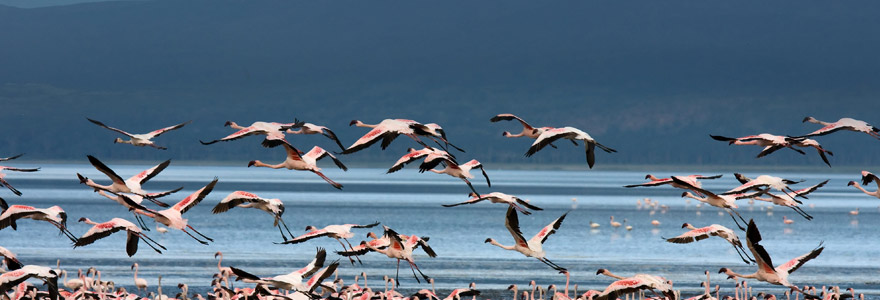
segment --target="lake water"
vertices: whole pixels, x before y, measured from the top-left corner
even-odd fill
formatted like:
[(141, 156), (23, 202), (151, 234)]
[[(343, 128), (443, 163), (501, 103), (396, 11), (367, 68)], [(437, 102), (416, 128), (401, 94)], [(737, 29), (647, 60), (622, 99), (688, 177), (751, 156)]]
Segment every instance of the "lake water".
[[(486, 298), (511, 298), (506, 286), (517, 283), (522, 289), (531, 279), (543, 286), (564, 284), (566, 278), (533, 258), (483, 243), (489, 236), (508, 246), (513, 241), (504, 225), (505, 205), (485, 203), (447, 208), (439, 205), (467, 201), (469, 189), (458, 179), (430, 173), (420, 174), (411, 167), (390, 175), (379, 169), (326, 170), (327, 175), (345, 186), (340, 192), (309, 172), (223, 166), (171, 166), (143, 187), (151, 192), (186, 186), (182, 192), (161, 199), (172, 204), (218, 177), (220, 182), (204, 201), (184, 215), (193, 227), (216, 241), (206, 246), (173, 229), (164, 235), (154, 230), (146, 233), (169, 249), (160, 255), (142, 244), (134, 258), (126, 256), (122, 233), (76, 249), (48, 223), (22, 220), (17, 231), (8, 228), (0, 231), (0, 244), (18, 254), (25, 264), (55, 265), (57, 258), (69, 273), (93, 266), (102, 271), (102, 278), (133, 289), (131, 263), (139, 262), (140, 276), (149, 280), (153, 291), (161, 273), (165, 293), (177, 293), (176, 283), (188, 283), (193, 291), (206, 292), (217, 263), (212, 254), (222, 250), (225, 266), (233, 265), (260, 276), (275, 276), (301, 267), (313, 258), (317, 246), (333, 251), (341, 250), (338, 242), (327, 237), (293, 245), (277, 245), (282, 240), (269, 215), (258, 210), (237, 208), (220, 215), (211, 215), (211, 208), (233, 190), (245, 190), (267, 198), (282, 198), (287, 209), (284, 218), (296, 235), (308, 225), (322, 227), (332, 224), (382, 222), (401, 233), (427, 236), (438, 257), (430, 258), (418, 249), (415, 258), (422, 271), (435, 279), (440, 295), (474, 282)], [(637, 272), (658, 275), (671, 279), (684, 295), (698, 294), (706, 269), (712, 273), (712, 285), (721, 284), (722, 294), (732, 294), (735, 282), (715, 272), (726, 266), (740, 273), (753, 273), (756, 266), (743, 264), (730, 245), (717, 237), (690, 244), (668, 244), (664, 239), (687, 231), (680, 226), (686, 221), (699, 227), (717, 223), (735, 229), (732, 219), (718, 209), (681, 198), (681, 191), (667, 186), (625, 189), (623, 185), (643, 182), (644, 172), (602, 171), (518, 171), (488, 170), (493, 185), (490, 189), (479, 177), (472, 182), (481, 193), (496, 191), (517, 195), (544, 209), (529, 216), (520, 215), (521, 229), (527, 238), (564, 213), (571, 211), (559, 230), (543, 244), (549, 259), (568, 269), (581, 292), (587, 288), (601, 290), (614, 280), (594, 273), (601, 267), (627, 277)], [(879, 200), (845, 185), (849, 180), (859, 180), (860, 174), (767, 173), (790, 179), (807, 181), (798, 185), (805, 187), (830, 178), (829, 183), (806, 199), (804, 209), (816, 218), (809, 222), (790, 209), (740, 200), (740, 213), (747, 219), (754, 218), (763, 236), (763, 243), (777, 265), (808, 252), (824, 241), (825, 251), (789, 277), (796, 285), (840, 285), (877, 298), (880, 293)], [(19, 198), (4, 190), (0, 195), (10, 203), (39, 207), (59, 205), (69, 214), (69, 229), (79, 237), (90, 227), (75, 221), (84, 216), (102, 222), (116, 216), (135, 221), (127, 210), (78, 183), (76, 172), (106, 184), (108, 179), (89, 165), (43, 165), (39, 173), (13, 173), (6, 178), (25, 194)], [(352, 265), (339, 255), (328, 253), (328, 260), (340, 259), (339, 276), (350, 284), (356, 274), (367, 273), (370, 287), (382, 287), (381, 276), (394, 276), (396, 261), (374, 252), (361, 257), (363, 264)], [(400, 269), (401, 290), (410, 292), (431, 286), (417, 283), (405, 262)], [(720, 179), (703, 181), (705, 189), (720, 192), (739, 185), (728, 172)], [(125, 178), (151, 166), (113, 165), (115, 171)], [(636, 207), (637, 201), (647, 197), (669, 208), (662, 211)], [(781, 293), (784, 288), (750, 281), (755, 290)], [(626, 219), (633, 229), (611, 228), (608, 218), (613, 215), (618, 222)], [(371, 229), (356, 229), (352, 245), (361, 241)], [(794, 219), (795, 224), (783, 225), (782, 216)], [(599, 229), (589, 229), (590, 220), (602, 224)], [(860, 208), (859, 216), (851, 216), (848, 211)], [(655, 219), (662, 223), (656, 228), (649, 223)]]

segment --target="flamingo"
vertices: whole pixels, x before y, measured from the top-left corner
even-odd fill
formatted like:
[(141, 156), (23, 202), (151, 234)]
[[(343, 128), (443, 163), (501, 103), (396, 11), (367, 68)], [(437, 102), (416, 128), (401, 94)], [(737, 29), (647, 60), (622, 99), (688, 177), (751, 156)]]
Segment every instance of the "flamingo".
[(345, 148), (339, 140), (336, 134), (327, 127), (313, 124), (311, 123), (302, 123), (298, 130), (294, 130), (290, 129), (286, 130), (286, 133), (297, 134), (321, 134), (328, 138), (333, 140), (344, 152)]
[[(131, 211), (139, 225), (142, 229), (146, 231), (150, 231), (149, 227), (144, 222), (141, 215), (133, 211), (141, 207), (144, 197), (134, 194), (130, 194), (120, 193), (118, 194), (108, 193), (103, 190), (99, 190), (98, 193), (99, 194), (120, 204), (127, 208)], [(129, 200), (137, 204), (141, 205), (137, 207), (131, 206), (128, 203)], [(122, 198), (124, 197), (128, 198), (128, 200)], [(162, 230), (156, 230), (162, 233)]]
[(10, 226), (15, 230), (18, 228), (16, 222), (20, 219), (31, 219), (41, 221), (46, 221), (55, 226), (72, 241), (76, 243), (76, 238), (67, 230), (66, 226), (67, 216), (65, 211), (60, 207), (56, 205), (45, 209), (38, 209), (31, 206), (17, 205), (8, 206), (3, 203), (3, 211), (0, 215), (0, 230)]
[(109, 221), (101, 223), (96, 222), (84, 217), (79, 219), (79, 222), (83, 222), (94, 226), (87, 231), (87, 232), (77, 239), (74, 248), (88, 245), (93, 243), (99, 239), (106, 237), (112, 234), (123, 230), (127, 232), (126, 252), (131, 258), (137, 251), (138, 245), (138, 241), (142, 240), (149, 246), (158, 253), (163, 253), (157, 247), (167, 250), (165, 247), (159, 244), (147, 236), (134, 224), (126, 220), (119, 218), (113, 218)]
[(521, 253), (527, 257), (534, 257), (543, 263), (558, 271), (564, 271), (566, 269), (557, 265), (545, 257), (546, 254), (542, 247), (547, 238), (558, 230), (566, 216), (568, 212), (556, 219), (546, 226), (530, 239), (526, 240), (520, 230), (516, 211), (512, 206), (508, 208), (505, 221), (505, 225), (515, 241), (515, 245), (505, 246), (499, 243), (495, 240), (491, 238), (486, 239), (484, 243), (490, 243), (503, 249), (508, 250), (513, 250)]
[(21, 153), (13, 156), (2, 158), (0, 158), (0, 161), (7, 161), (16, 159), (24, 155), (24, 153)]
[(880, 139), (880, 128), (875, 127), (863, 121), (850, 118), (842, 118), (833, 123), (821, 121), (809, 116), (804, 118), (802, 122), (809, 122), (823, 125), (823, 127), (813, 132), (807, 134), (804, 136), (819, 136), (829, 134), (841, 130), (846, 130), (859, 132), (863, 132), (875, 138)]
[(220, 139), (205, 142), (200, 140), (200, 143), (204, 145), (209, 145), (221, 141), (231, 141), (254, 135), (264, 135), (266, 136), (262, 142), (263, 147), (270, 147), (274, 145), (285, 137), (284, 132), (292, 128), (297, 128), (305, 124), (295, 119), (294, 123), (265, 122), (259, 121), (253, 123), (247, 127), (241, 126), (232, 121), (227, 121), (223, 126), (228, 126), (238, 131)]
[(253, 160), (248, 163), (248, 167), (254, 166), (259, 167), (266, 167), (276, 169), (285, 168), (289, 170), (311, 171), (338, 189), (342, 189), (342, 185), (332, 180), (323, 174), (317, 165), (317, 161), (325, 157), (330, 157), (336, 165), (336, 166), (347, 172), (347, 167), (332, 154), (317, 146), (315, 146), (307, 153), (303, 155), (300, 151), (291, 145), (286, 140), (282, 140), (282, 144), (285, 148), (287, 155), (285, 161), (274, 165), (266, 164), (258, 160)]
[(229, 267), (222, 267), (223, 254), (220, 250), (214, 253), (214, 258), (219, 258), (217, 265), (218, 272), (217, 275), (218, 275), (225, 280), (228, 286), (228, 279), (229, 275), (233, 273), (231, 268)]
[(419, 150), (412, 148), (407, 148), (407, 153), (397, 160), (388, 170), (385, 174), (389, 174), (401, 170), (405, 165), (424, 157), (426, 163), (429, 159), (433, 160), (437, 158), (448, 158), (449, 161), (455, 162), (455, 158), (445, 151), (431, 147), (426, 147)]
[(612, 273), (605, 269), (599, 269), (596, 274), (605, 275), (619, 280), (610, 284), (603, 292), (596, 296), (597, 299), (617, 299), (619, 295), (633, 293), (645, 289), (650, 290), (656, 294), (658, 290), (668, 299), (674, 300), (678, 297), (673, 289), (671, 282), (662, 277), (648, 274), (637, 274), (631, 277), (623, 277)]
[[(849, 181), (847, 186), (854, 186), (861, 191), (867, 195), (875, 197), (880, 198), (880, 178), (870, 172), (862, 170), (862, 182), (861, 186), (857, 181)], [(872, 180), (874, 182), (877, 184), (878, 189), (872, 192), (865, 189), (862, 185), (868, 186)]]
[(155, 199), (169, 195), (182, 189), (183, 187), (169, 191), (154, 193), (149, 193), (142, 189), (142, 185), (157, 175), (162, 171), (171, 163), (169, 159), (149, 169), (143, 171), (125, 180), (102, 162), (93, 156), (86, 155), (90, 162), (97, 170), (103, 173), (111, 179), (112, 183), (106, 186), (98, 184), (92, 180), (77, 173), (80, 183), (93, 188), (96, 192), (100, 190), (115, 193), (129, 193), (141, 196), (162, 207), (168, 207), (169, 205)]
[(216, 177), (212, 182), (191, 194), (171, 207), (163, 210), (157, 211), (146, 208), (135, 203), (126, 197), (122, 199), (126, 199), (129, 205), (136, 207), (141, 206), (133, 211), (151, 218), (167, 227), (181, 230), (192, 238), (201, 243), (207, 245), (208, 243), (197, 238), (188, 232), (186, 229), (189, 229), (209, 241), (213, 240), (194, 229), (191, 225), (187, 224), (187, 219), (182, 218), (182, 214), (186, 212), (193, 207), (198, 204), (212, 191), (218, 180)]
[[(453, 177), (458, 178), (466, 182), (473, 192), (476, 193), (476, 191), (469, 180), (475, 178), (470, 172), (472, 169), (479, 168), (487, 182), (487, 186), (491, 187), (491, 183), (488, 176), (483, 167), (482, 163), (474, 159), (460, 165), (455, 162), (455, 161), (448, 158), (440, 157), (428, 157), (420, 167), (420, 172), (424, 172), (426, 170), (439, 174), (446, 174)], [(440, 170), (433, 169), (441, 163), (446, 165), (444, 169)]]
[[(465, 152), (464, 150), (456, 146), (448, 141), (445, 132), (441, 126), (435, 123), (428, 123), (421, 126), (413, 126), (417, 134), (427, 136), (436, 142), (440, 147), (447, 151), (449, 146), (450, 146), (461, 152)], [(446, 147), (440, 144), (440, 141), (444, 142)], [(441, 141), (436, 140), (438, 139)]]
[(381, 148), (384, 150), (395, 139), (400, 135), (405, 135), (411, 138), (423, 146), (428, 147), (418, 138), (418, 134), (414, 128), (423, 127), (425, 126), (413, 120), (399, 119), (386, 119), (377, 124), (366, 124), (358, 120), (352, 120), (349, 125), (352, 126), (372, 128), (373, 129), (360, 138), (342, 152), (342, 154), (350, 154), (367, 148), (382, 139)]
[[(650, 180), (649, 182), (638, 184), (626, 185), (625, 188), (640, 187), (647, 187), (665, 185), (667, 184), (673, 187), (677, 188), (690, 190), (689, 186), (694, 186), (702, 189), (702, 183), (697, 180), (703, 179), (714, 179), (721, 178), (723, 175), (706, 176), (702, 175), (674, 176), (667, 178), (659, 178), (651, 174), (647, 174), (644, 178)], [(688, 185), (682, 185), (673, 181), (672, 177), (676, 177), (680, 180), (688, 183)], [(702, 196), (704, 196), (699, 192), (694, 190), (694, 192)]]
[(16, 254), (9, 250), (3, 247), (0, 247), (0, 256), (4, 257), (3, 261), (9, 270), (15, 270), (20, 269), (23, 265), (18, 259)]
[(524, 156), (529, 157), (542, 149), (547, 145), (558, 139), (563, 138), (571, 140), (576, 146), (577, 144), (576, 140), (581, 140), (585, 143), (587, 162), (589, 167), (592, 168), (595, 162), (595, 153), (594, 148), (597, 147), (608, 153), (618, 152), (617, 151), (601, 144), (594, 140), (590, 135), (585, 132), (573, 127), (565, 127), (561, 128), (555, 128), (546, 130), (538, 136), (535, 141)]
[(225, 212), (235, 207), (250, 208), (255, 208), (266, 212), (274, 216), (274, 227), (278, 227), (283, 239), (287, 241), (287, 237), (281, 229), (278, 224), (281, 223), (291, 237), (294, 237), (283, 220), (282, 216), (285, 209), (282, 201), (277, 198), (263, 198), (251, 193), (243, 191), (234, 191), (228, 195), (213, 208), (212, 213), (217, 214)]
[(6, 291), (24, 282), (30, 278), (36, 278), (42, 280), (49, 286), (48, 288), (50, 296), (50, 299), (58, 299), (57, 274), (51, 268), (33, 265), (25, 265), (22, 268), (1, 274), (0, 275), (0, 293), (5, 294)]
[[(392, 229), (384, 225), (384, 236), (389, 239), (390, 243), (386, 248), (378, 248), (374, 247), (369, 244), (365, 244), (372, 250), (384, 254), (390, 258), (397, 259), (397, 272), (395, 278), (396, 283), (399, 287), (399, 268), (400, 260), (404, 260), (409, 263), (415, 279), (420, 283), (418, 276), (416, 276), (415, 271), (417, 270), (422, 277), (427, 281), (431, 281), (431, 278), (424, 274), (414, 262), (413, 254), (413, 250), (417, 245), (421, 245), (419, 237), (412, 235), (406, 240), (402, 240), (399, 234)], [(424, 246), (427, 251), (431, 248)], [(433, 253), (433, 250), (427, 253)]]
[(790, 219), (787, 218), (787, 216), (783, 216), (783, 223), (787, 225), (793, 224), (794, 222), (794, 220)]
[(806, 199), (808, 198), (804, 195), (795, 193), (796, 192), (787, 185), (792, 184), (796, 184), (804, 181), (795, 181), (778, 177), (766, 175), (761, 175), (752, 180), (742, 175), (743, 174), (734, 173), (735, 177), (743, 184), (721, 194), (724, 195), (739, 194), (751, 190), (773, 189), (779, 191), (790, 191), (796, 195), (789, 194), (790, 198), (796, 196)]
[(806, 154), (801, 150), (797, 149), (792, 146), (794, 138), (787, 137), (769, 134), (770, 133), (762, 133), (762, 134), (746, 136), (737, 138), (733, 138), (721, 136), (710, 135), (711, 138), (720, 141), (725, 141), (729, 142), (729, 145), (757, 145), (765, 148), (757, 155), (757, 158), (763, 157), (783, 148), (788, 148), (797, 152), (803, 155)]
[(146, 291), (148, 287), (148, 283), (147, 280), (138, 277), (138, 270), (139, 266), (138, 263), (134, 263), (131, 267), (134, 271), (134, 283), (138, 291), (142, 290)]
[(689, 189), (695, 190), (707, 196), (705, 197), (699, 197), (694, 195), (689, 192), (684, 192), (681, 197), (688, 197), (713, 206), (725, 209), (738, 226), (743, 230), (745, 229), (739, 223), (736, 218), (732, 217), (734, 212), (745, 224), (745, 221), (735, 209), (739, 207), (735, 202), (735, 200), (749, 198), (753, 198), (765, 192), (764, 190), (746, 194), (747, 193), (731, 194), (716, 194), (704, 189), (693, 186), (688, 183), (677, 178), (672, 178), (676, 183), (690, 187)]
[(803, 203), (795, 199), (795, 197), (808, 194), (825, 185), (830, 180), (826, 180), (818, 184), (802, 189), (794, 191), (794, 195), (788, 192), (784, 193), (789, 197), (783, 197), (767, 192), (766, 195), (771, 198), (756, 197), (753, 199), (761, 201), (770, 202), (774, 204), (791, 208), (806, 219), (811, 221), (813, 217), (804, 211), (798, 205)]
[[(2, 172), (5, 170), (21, 172), (34, 172), (39, 171), (40, 168), (19, 168), (4, 166), (0, 166), (0, 186), (5, 186), (11, 191), (18, 196), (20, 196), (23, 194), (21, 192), (9, 184), (4, 178), (7, 175)], [(14, 158), (20, 156), (22, 154), (12, 157)], [(6, 159), (11, 159), (10, 157)]]
[(610, 226), (615, 227), (613, 228), (618, 228), (622, 226), (623, 225), (619, 222), (614, 221), (614, 216), (610, 216), (610, 220), (609, 222)]
[[(512, 114), (498, 114), (490, 119), (491, 122), (498, 122), (503, 120), (505, 121), (516, 120), (520, 122), (523, 127), (523, 129), (520, 133), (516, 134), (512, 134), (507, 131), (502, 132), (502, 136), (510, 138), (521, 137), (525, 136), (533, 139), (537, 139), (543, 132), (550, 129), (555, 129), (552, 127), (534, 127), (530, 125), (522, 119)], [(550, 146), (556, 148), (551, 143)]]
[(667, 242), (681, 244), (694, 242), (709, 238), (711, 236), (717, 236), (724, 239), (732, 245), (743, 261), (747, 264), (754, 262), (753, 258), (749, 257), (742, 245), (741, 241), (734, 231), (724, 226), (717, 224), (713, 224), (705, 227), (697, 228), (689, 223), (684, 223), (681, 228), (687, 228), (691, 230), (673, 238), (666, 239)]
[[(357, 246), (352, 247), (347, 251), (336, 251), (337, 254), (347, 257), (357, 255), (363, 255), (369, 252), (374, 248), (379, 248), (379, 249), (387, 247), (391, 244), (391, 239), (386, 236), (378, 237), (374, 232), (369, 232), (366, 236), (374, 239), (370, 241), (363, 241)], [(429, 237), (416, 237), (414, 248), (422, 247), (423, 251), (431, 257), (436, 257), (436, 254), (433, 250), (427, 243), (429, 241)], [(410, 235), (399, 234), (400, 239), (406, 241), (412, 238)]]
[(151, 139), (169, 131), (181, 128), (190, 123), (192, 121), (187, 121), (179, 124), (159, 129), (143, 134), (132, 134), (122, 130), (112, 127), (110, 127), (101, 122), (88, 118), (86, 119), (99, 126), (122, 134), (128, 137), (130, 140), (124, 140), (121, 138), (116, 138), (113, 143), (120, 143), (129, 144), (142, 147), (147, 146), (153, 147), (161, 150), (165, 150), (168, 148), (155, 145)]
[(770, 256), (763, 246), (758, 243), (762, 240), (760, 233), (753, 220), (749, 221), (746, 238), (747, 245), (756, 261), (759, 269), (754, 273), (750, 274), (738, 274), (727, 268), (721, 268), (718, 273), (725, 273), (731, 278), (745, 278), (754, 279), (776, 285), (781, 285), (802, 293), (808, 299), (819, 299), (816, 297), (808, 294), (795, 285), (791, 284), (788, 280), (788, 276), (810, 260), (817, 257), (824, 249), (821, 243), (818, 247), (806, 254), (802, 255), (774, 268)]
[[(353, 224), (329, 225), (321, 229), (310, 225), (306, 227), (307, 233), (290, 239), (283, 242), (280, 244), (297, 244), (319, 237), (327, 236), (336, 239), (342, 246), (344, 251), (347, 249), (340, 239), (345, 240), (350, 250), (352, 247), (348, 239), (354, 237), (354, 234), (350, 230), (354, 228), (371, 228), (379, 225), (379, 221), (374, 223), (365, 225)], [(353, 259), (349, 258), (352, 263), (355, 261)]]
[(833, 156), (832, 152), (825, 149), (815, 140), (807, 138), (799, 138), (792, 140), (792, 145), (800, 147), (811, 147), (815, 148), (823, 161), (830, 167), (831, 167), (830, 163), (827, 158), (825, 154), (826, 153)]
[(317, 248), (317, 252), (314, 259), (304, 267), (286, 274), (270, 277), (261, 278), (237, 268), (230, 267), (233, 273), (245, 282), (271, 285), (279, 289), (286, 290), (306, 290), (304, 279), (318, 272), (323, 266), (326, 258), (326, 251), (322, 248)]
[(444, 204), (443, 207), (451, 207), (468, 204), (473, 204), (484, 200), (488, 200), (492, 203), (498, 203), (507, 204), (511, 207), (521, 212), (525, 215), (532, 214), (526, 209), (537, 210), (544, 210), (529, 203), (528, 201), (512, 195), (498, 192), (494, 192), (480, 195), (474, 192), (468, 194), (471, 198), (467, 201), (453, 204)]

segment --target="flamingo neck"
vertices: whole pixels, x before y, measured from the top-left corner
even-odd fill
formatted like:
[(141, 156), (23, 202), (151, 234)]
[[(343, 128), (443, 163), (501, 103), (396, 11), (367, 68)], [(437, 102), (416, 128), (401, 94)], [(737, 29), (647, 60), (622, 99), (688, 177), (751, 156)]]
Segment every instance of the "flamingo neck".
[(270, 168), (277, 169), (284, 167), (283, 164), (284, 163), (280, 163), (275, 165), (270, 165), (262, 162), (258, 160), (256, 160), (253, 162), (253, 166), (260, 167), (266, 167)]
[(600, 273), (600, 274), (614, 278), (620, 280), (625, 279), (624, 277), (617, 275), (607, 270), (603, 271), (605, 272)]
[(497, 242), (496, 240), (492, 239), (488, 242), (491, 244), (506, 250), (515, 250), (515, 246), (513, 245), (509, 246), (505, 246)]

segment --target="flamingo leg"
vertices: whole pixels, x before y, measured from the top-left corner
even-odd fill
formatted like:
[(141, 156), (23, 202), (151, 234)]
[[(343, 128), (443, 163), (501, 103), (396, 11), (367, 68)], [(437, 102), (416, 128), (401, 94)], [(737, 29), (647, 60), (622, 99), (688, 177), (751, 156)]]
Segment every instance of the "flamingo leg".
[(290, 231), (288, 227), (281, 217), (282, 216), (279, 216), (277, 217), (280, 223), (284, 226), (285, 230), (287, 230), (288, 234), (292, 237), (294, 237), (294, 236)]
[[(738, 228), (744, 231), (747, 229), (740, 225), (739, 221), (733, 216), (733, 213), (735, 213), (736, 213), (738, 217), (739, 215), (740, 214), (732, 209), (726, 209), (728, 213), (735, 222)], [(743, 223), (747, 223), (744, 221), (743, 219)], [(740, 218), (741, 219), (742, 219), (741, 215)]]
[(200, 239), (194, 236), (187, 231), (185, 230), (181, 230), (184, 232), (192, 238), (199, 242), (200, 243), (206, 245), (208, 245), (208, 242), (200, 240)]
[(141, 229), (146, 231), (150, 231), (150, 230), (146, 225), (140, 216), (139, 214), (133, 213), (138, 224), (141, 228)]
[(752, 261), (753, 263), (753, 259), (746, 254), (745, 255), (745, 250), (740, 247), (742, 246), (737, 246), (735, 245), (734, 247), (736, 251), (743, 261), (747, 264), (751, 264)]
[(399, 267), (400, 259), (397, 259), (397, 268), (395, 278), (396, 285), (399, 287)]
[[(348, 245), (349, 249), (353, 251), (353, 247), (347, 239), (344, 239)], [(355, 255), (355, 257), (362, 266), (362, 262), (359, 258), (359, 256)]]
[(164, 249), (162, 250), (167, 250), (167, 248), (166, 248), (157, 242), (145, 235), (146, 234), (140, 233), (139, 236), (143, 238), (144, 238), (150, 242), (154, 243), (154, 244), (160, 248)]
[[(414, 262), (410, 261), (407, 261), (410, 263), (411, 267), (412, 270), (413, 266), (419, 273), (426, 281), (426, 282), (430, 282), (430, 277), (424, 274), (420, 269)], [(418, 283), (418, 278), (416, 278), (417, 280)], [(414, 275), (415, 277), (415, 272)]]
[(795, 206), (791, 206), (792, 209), (808, 220), (812, 220), (813, 218), (812, 216), (808, 214), (799, 207)]
[[(343, 242), (337, 238), (336, 240), (338, 241), (343, 248), (343, 251), (349, 251), (345, 249), (347, 248), (346, 247), (345, 244), (341, 243)], [(350, 257), (348, 257), (350, 261), (351, 264), (354, 265), (354, 259), (353, 259)]]
[(469, 180), (463, 178), (462, 180), (467, 183), (467, 184), (470, 188), (475, 194), (479, 195), (480, 193), (477, 192)]
[(139, 234), (138, 237), (145, 242), (144, 243), (146, 244), (152, 248), (156, 252), (161, 254), (162, 252), (151, 244), (145, 239), (144, 240), (144, 236)]
[(544, 258), (539, 258), (538, 260), (544, 263), (554, 269), (558, 271), (562, 271), (566, 270), (566, 269), (559, 266), (554, 263), (548, 259)]
[(192, 231), (204, 238), (208, 240), (209, 241), (213, 242), (213, 239), (210, 238), (202, 234), (196, 230), (190, 225), (187, 225), (188, 228), (194, 230)]

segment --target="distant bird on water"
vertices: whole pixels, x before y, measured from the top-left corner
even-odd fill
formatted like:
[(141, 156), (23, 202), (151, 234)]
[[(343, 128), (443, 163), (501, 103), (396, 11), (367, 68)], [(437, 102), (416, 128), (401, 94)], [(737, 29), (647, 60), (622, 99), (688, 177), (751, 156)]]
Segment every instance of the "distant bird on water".
[(152, 139), (162, 134), (169, 131), (181, 128), (190, 123), (192, 121), (188, 121), (179, 124), (159, 129), (143, 134), (132, 134), (122, 130), (112, 127), (110, 127), (101, 122), (88, 118), (86, 119), (99, 126), (122, 134), (130, 138), (128, 140), (124, 140), (121, 138), (116, 138), (113, 143), (123, 143), (141, 147), (148, 146), (162, 150), (166, 150), (168, 148), (155, 145)]
[(578, 145), (576, 141), (580, 140), (585, 143), (587, 164), (591, 169), (595, 162), (595, 153), (594, 149), (597, 147), (608, 153), (618, 152), (613, 149), (600, 144), (587, 133), (574, 127), (563, 127), (561, 128), (555, 128), (546, 130), (538, 136), (538, 137), (526, 153), (525, 156), (529, 157), (542, 149), (546, 146), (555, 141), (562, 138), (572, 140), (570, 141), (576, 145)]

